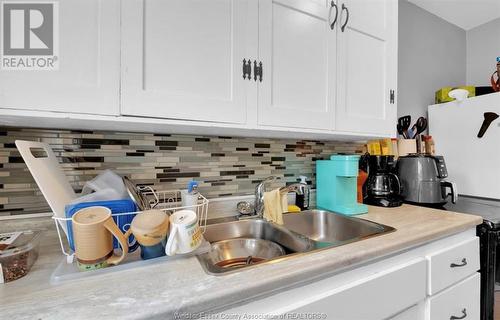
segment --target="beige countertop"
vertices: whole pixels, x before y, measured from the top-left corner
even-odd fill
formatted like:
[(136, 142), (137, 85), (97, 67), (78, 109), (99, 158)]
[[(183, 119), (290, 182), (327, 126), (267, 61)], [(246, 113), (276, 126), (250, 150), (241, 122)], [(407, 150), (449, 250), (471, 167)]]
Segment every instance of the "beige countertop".
[[(195, 257), (166, 261), (162, 263), (90, 277), (84, 280), (67, 282), (57, 285), (50, 285), (50, 276), (62, 257), (51, 219), (40, 218), (23, 221), (23, 228), (46, 228), (38, 261), (26, 277), (0, 286), (0, 302), (2, 318), (9, 319), (90, 319), (94, 318), (147, 319), (171, 319), (176, 312), (194, 313), (222, 309), (266, 294), (272, 291), (281, 290), (299, 283), (307, 283), (361, 264), (442, 238), (472, 228), (482, 222), (482, 217), (414, 206), (405, 205), (395, 208), (369, 207), (369, 213), (358, 217), (395, 227), (397, 231), (361, 241), (304, 255), (296, 259), (288, 259), (276, 263), (263, 265), (222, 276), (214, 276), (206, 274)], [(6, 225), (3, 221), (0, 231), (5, 231)]]

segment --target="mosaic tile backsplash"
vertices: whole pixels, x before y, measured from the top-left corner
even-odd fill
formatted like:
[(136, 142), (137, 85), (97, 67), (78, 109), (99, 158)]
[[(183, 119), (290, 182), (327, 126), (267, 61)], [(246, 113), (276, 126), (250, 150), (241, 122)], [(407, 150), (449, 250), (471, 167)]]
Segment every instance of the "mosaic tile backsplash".
[(256, 183), (268, 176), (274, 175), (280, 178), (275, 184), (276, 187), (297, 181), (299, 175), (308, 176), (310, 184), (315, 185), (315, 160), (324, 159), (335, 153), (363, 153), (363, 146), (359, 144), (340, 142), (306, 141), (271, 139), (222, 137), (114, 132), (102, 132), (0, 128), (0, 216), (50, 212), (49, 208), (15, 146), (14, 140), (27, 140), (47, 142), (51, 145), (67, 177), (75, 190), (79, 192), (85, 183), (107, 168), (111, 169), (121, 175), (126, 175), (138, 184), (150, 185), (163, 190), (184, 189), (190, 179), (194, 179), (200, 182), (200, 191), (209, 198), (228, 196), (253, 194)]

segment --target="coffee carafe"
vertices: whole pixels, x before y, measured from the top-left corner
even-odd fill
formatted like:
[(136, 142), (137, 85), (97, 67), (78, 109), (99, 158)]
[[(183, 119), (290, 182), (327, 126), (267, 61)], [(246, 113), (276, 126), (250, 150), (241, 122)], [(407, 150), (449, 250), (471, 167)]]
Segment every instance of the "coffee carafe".
[(367, 161), (368, 177), (363, 187), (363, 192), (364, 196), (363, 203), (383, 207), (396, 207), (402, 205), (401, 186), (398, 176), (394, 173), (395, 165), (394, 156), (390, 155), (379, 156), (367, 155), (363, 161)]

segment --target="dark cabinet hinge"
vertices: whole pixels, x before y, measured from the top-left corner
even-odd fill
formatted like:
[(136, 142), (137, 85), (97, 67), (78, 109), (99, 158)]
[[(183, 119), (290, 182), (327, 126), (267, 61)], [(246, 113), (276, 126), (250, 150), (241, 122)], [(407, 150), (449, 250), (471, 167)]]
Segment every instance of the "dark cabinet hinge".
[(395, 92), (394, 90), (390, 90), (390, 104), (394, 104), (395, 102)]
[(249, 60), (243, 59), (243, 65), (242, 69), (243, 73), (243, 79), (246, 79), (251, 80), (251, 61), (252, 60), (248, 59)]
[(263, 66), (262, 62), (259, 62), (258, 65), (256, 60), (254, 60), (254, 79), (256, 82), (258, 78), (260, 82), (262, 82), (263, 74)]

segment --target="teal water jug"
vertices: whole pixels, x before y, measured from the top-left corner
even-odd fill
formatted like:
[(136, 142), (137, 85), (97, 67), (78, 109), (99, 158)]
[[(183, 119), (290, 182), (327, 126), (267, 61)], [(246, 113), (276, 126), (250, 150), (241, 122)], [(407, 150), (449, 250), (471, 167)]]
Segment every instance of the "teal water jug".
[(357, 202), (357, 180), (360, 155), (332, 155), (330, 160), (320, 160), (316, 161), (317, 202), (317, 207), (321, 209), (332, 211), (347, 215), (354, 215), (368, 212), (368, 207)]

